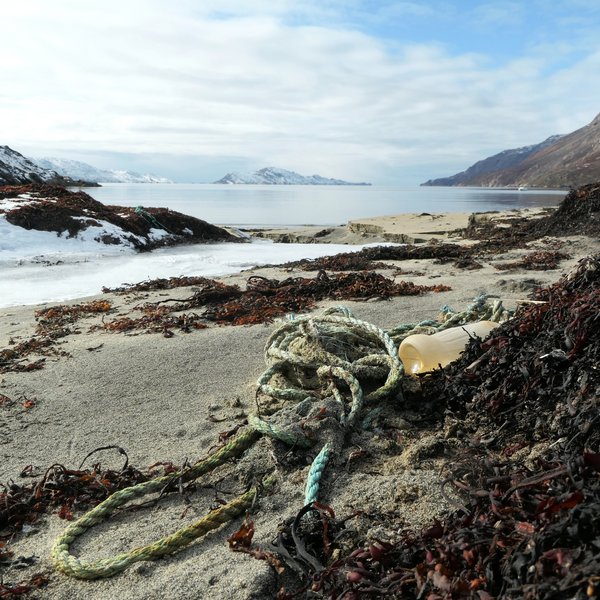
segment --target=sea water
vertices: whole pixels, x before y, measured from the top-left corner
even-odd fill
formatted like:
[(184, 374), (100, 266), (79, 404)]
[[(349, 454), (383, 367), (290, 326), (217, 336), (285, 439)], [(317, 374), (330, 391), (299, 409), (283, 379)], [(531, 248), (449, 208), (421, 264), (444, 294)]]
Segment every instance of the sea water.
[[(148, 184), (109, 184), (99, 188), (85, 188), (86, 193), (105, 204), (132, 206), (165, 207), (218, 224), (244, 226), (296, 226), (305, 224), (328, 225), (345, 224), (350, 219), (413, 212), (474, 212), (557, 205), (566, 192), (548, 192), (463, 188), (423, 188), (360, 186), (279, 186)], [(264, 240), (241, 244), (228, 243), (172, 247), (141, 254), (108, 246), (105, 252), (92, 252), (83, 242), (78, 250), (63, 247), (67, 240), (55, 239), (54, 249), (39, 250), (41, 255), (19, 261), (19, 241), (7, 238), (0, 240), (0, 307), (71, 300), (100, 293), (103, 286), (112, 287), (159, 277), (184, 276), (203, 276), (212, 277), (234, 273), (253, 266), (279, 263), (306, 258), (315, 258), (361, 248), (326, 244), (277, 244)], [(22, 254), (31, 254), (31, 239)]]
[(342, 225), (353, 219), (407, 213), (477, 212), (557, 205), (565, 195), (566, 191), (530, 190), (525, 191), (490, 188), (372, 186), (332, 186), (185, 184), (105, 184), (99, 188), (85, 188), (86, 192), (102, 203), (129, 206), (165, 207), (200, 218), (213, 224), (244, 226)]

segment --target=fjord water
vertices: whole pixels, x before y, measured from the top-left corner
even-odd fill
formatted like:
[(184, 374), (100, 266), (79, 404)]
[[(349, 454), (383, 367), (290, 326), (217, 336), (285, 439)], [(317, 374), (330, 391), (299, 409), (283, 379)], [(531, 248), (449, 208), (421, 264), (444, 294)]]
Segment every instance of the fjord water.
[(105, 184), (99, 188), (85, 188), (86, 192), (102, 203), (127, 206), (165, 207), (217, 224), (245, 226), (276, 225), (341, 225), (352, 219), (408, 213), (476, 212), (550, 206), (556, 206), (565, 195), (566, 191), (530, 190), (524, 191), (490, 188), (371, 186), (329, 186), (186, 184)]

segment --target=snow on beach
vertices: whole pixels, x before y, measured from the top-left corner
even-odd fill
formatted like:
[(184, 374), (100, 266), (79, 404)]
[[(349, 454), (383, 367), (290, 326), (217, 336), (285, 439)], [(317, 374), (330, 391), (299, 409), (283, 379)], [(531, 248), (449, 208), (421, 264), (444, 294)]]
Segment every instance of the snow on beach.
[(313, 258), (361, 248), (337, 244), (276, 244), (264, 239), (242, 244), (230, 243), (197, 244), (158, 249), (149, 253), (139, 253), (129, 246), (103, 244), (94, 240), (100, 232), (98, 228), (90, 228), (73, 238), (59, 236), (55, 233), (24, 229), (10, 224), (0, 214), (0, 307), (69, 300), (100, 293), (103, 286), (112, 287), (151, 278), (178, 276), (206, 276), (211, 277), (232, 274), (253, 266), (285, 262), (305, 258)]

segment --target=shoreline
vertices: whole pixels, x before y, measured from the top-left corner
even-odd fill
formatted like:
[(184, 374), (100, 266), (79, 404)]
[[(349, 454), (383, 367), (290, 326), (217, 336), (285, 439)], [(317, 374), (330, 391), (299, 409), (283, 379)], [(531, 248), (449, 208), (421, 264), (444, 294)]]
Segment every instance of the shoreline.
[(270, 239), (278, 243), (326, 243), (359, 244), (378, 242), (420, 244), (436, 241), (442, 241), (452, 243), (469, 243), (461, 235), (461, 231), (467, 228), (471, 218), (477, 221), (487, 220), (491, 223), (519, 218), (534, 219), (543, 217), (556, 207), (541, 207), (479, 212), (405, 213), (353, 219), (343, 225), (327, 227), (316, 225), (281, 227), (240, 227), (241, 231), (258, 238)]

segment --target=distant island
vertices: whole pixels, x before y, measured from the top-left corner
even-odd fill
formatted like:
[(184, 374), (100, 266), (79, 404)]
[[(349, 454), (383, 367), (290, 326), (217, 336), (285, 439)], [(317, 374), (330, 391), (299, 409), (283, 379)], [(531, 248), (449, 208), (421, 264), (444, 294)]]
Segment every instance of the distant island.
[(288, 185), (339, 185), (368, 186), (372, 184), (363, 182), (358, 183), (350, 182), (338, 179), (326, 178), (319, 175), (304, 176), (289, 170), (273, 167), (266, 167), (251, 173), (240, 173), (232, 172), (227, 174), (219, 180), (214, 182), (216, 184), (247, 184)]

